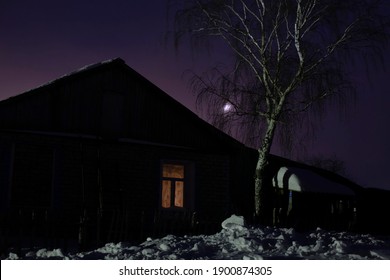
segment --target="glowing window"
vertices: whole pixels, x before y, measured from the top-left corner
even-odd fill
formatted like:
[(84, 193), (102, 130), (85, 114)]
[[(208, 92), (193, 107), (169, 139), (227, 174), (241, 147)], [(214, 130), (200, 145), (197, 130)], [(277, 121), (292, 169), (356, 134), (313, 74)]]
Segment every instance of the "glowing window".
[(178, 181), (176, 181), (175, 184), (175, 197), (174, 206), (177, 207), (183, 207), (183, 203), (184, 187), (184, 182)]
[(162, 207), (165, 208), (170, 208), (171, 206), (171, 181), (167, 180), (163, 180), (162, 183)]
[(184, 180), (185, 176), (185, 170), (184, 165), (172, 164), (162, 164), (162, 172), (161, 195), (161, 204), (162, 208), (184, 208), (184, 198), (185, 184)]
[(182, 165), (167, 164), (163, 164), (163, 177), (166, 178), (171, 178), (184, 179), (184, 166)]

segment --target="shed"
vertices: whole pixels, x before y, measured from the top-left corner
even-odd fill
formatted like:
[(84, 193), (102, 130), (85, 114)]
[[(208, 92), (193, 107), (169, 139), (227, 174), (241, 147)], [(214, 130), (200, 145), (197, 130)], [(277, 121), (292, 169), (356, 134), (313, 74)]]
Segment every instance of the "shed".
[(273, 211), (273, 220), (275, 224), (286, 226), (291, 226), (300, 229), (307, 229), (315, 227), (344, 230), (350, 230), (356, 226), (357, 218), (357, 199), (360, 188), (355, 184), (352, 188), (353, 183), (339, 175), (314, 167), (301, 164), (301, 166), (293, 165), (280, 167), (272, 179), (275, 197)]

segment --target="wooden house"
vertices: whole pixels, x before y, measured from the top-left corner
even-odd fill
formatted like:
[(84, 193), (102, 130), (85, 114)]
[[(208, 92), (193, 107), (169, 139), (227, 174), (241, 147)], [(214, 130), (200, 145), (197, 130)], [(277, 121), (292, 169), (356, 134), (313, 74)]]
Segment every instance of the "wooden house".
[(35, 224), (34, 235), (49, 227), (51, 236), (66, 235), (66, 239), (73, 238), (80, 243), (99, 243), (110, 241), (143, 238), (147, 235), (193, 231), (207, 225), (209, 231), (231, 212), (248, 203), (244, 194), (249, 193), (245, 188), (251, 184), (253, 170), (245, 167), (246, 163), (243, 157), (247, 148), (237, 141), (211, 126), (132, 69), (119, 58), (86, 67), (35, 89), (0, 102), (0, 208), (3, 225), (8, 225), (8, 235), (17, 232), (31, 232), (31, 228), (19, 229), (30, 224)]

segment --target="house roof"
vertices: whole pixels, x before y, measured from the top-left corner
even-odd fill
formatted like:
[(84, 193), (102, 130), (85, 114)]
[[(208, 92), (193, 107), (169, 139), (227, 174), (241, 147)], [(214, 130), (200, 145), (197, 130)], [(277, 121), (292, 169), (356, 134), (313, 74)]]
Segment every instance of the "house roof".
[(272, 155), (270, 161), (276, 163), (278, 170), (282, 167), (301, 169), (309, 171), (328, 180), (334, 184), (342, 185), (347, 187), (355, 193), (359, 193), (363, 188), (363, 187), (343, 176), (325, 169), (310, 165), (300, 162), (290, 160), (276, 155)]
[(273, 183), (274, 187), (283, 189), (285, 188), (291, 191), (312, 193), (331, 194), (342, 195), (347, 196), (351, 196), (355, 195), (354, 191), (350, 188), (345, 185), (329, 179), (316, 173), (312, 170), (302, 168), (294, 167), (281, 167), (276, 174), (273, 179)]
[[(115, 73), (119, 73), (132, 78), (138, 81), (150, 89), (145, 96), (153, 102), (154, 98), (159, 105), (154, 105), (160, 107), (161, 102), (170, 108), (165, 114), (169, 114), (173, 111), (188, 122), (188, 134), (195, 133), (200, 130), (206, 133), (209, 142), (232, 146), (239, 148), (244, 146), (241, 142), (217, 129), (166, 93), (130, 67), (120, 57), (86, 66), (45, 84), (18, 95), (11, 97), (0, 102), (0, 111), (2, 119), (0, 122), (0, 129), (25, 129), (22, 122), (29, 123), (28, 131), (45, 131), (46, 128), (37, 127), (37, 125), (30, 125), (32, 119), (27, 116), (21, 116), (21, 112), (25, 110), (26, 104), (31, 104), (31, 99), (40, 103), (41, 109), (33, 108), (28, 110), (40, 112), (42, 108), (49, 111), (46, 116), (40, 117), (46, 121), (56, 109), (47, 109), (47, 107), (53, 106), (53, 99), (58, 98), (58, 88), (63, 87), (74, 81), (88, 80), (88, 78), (99, 73), (115, 69)], [(49, 130), (55, 129), (53, 124), (48, 124)], [(14, 119), (18, 119), (18, 124), (13, 124)], [(88, 134), (82, 130), (76, 133)], [(119, 137), (129, 138), (126, 134)], [(55, 132), (70, 132), (61, 130)], [(175, 119), (182, 121), (180, 117)], [(148, 141), (150, 139), (139, 139)], [(27, 105), (31, 107), (37, 105)], [(190, 132), (191, 128), (195, 132)], [(56, 102), (62, 106), (60, 102)], [(25, 120), (19, 121), (24, 118)]]
[(111, 59), (92, 64), (86, 65), (78, 69), (64, 75), (51, 81), (45, 83), (36, 87), (19, 94), (12, 96), (0, 101), (0, 105), (8, 103), (16, 102), (21, 99), (26, 98), (27, 96), (39, 94), (40, 90), (51, 86), (55, 86), (57, 84), (65, 82), (76, 77), (78, 77), (94, 69), (98, 69), (102, 67), (105, 67), (109, 65), (125, 65), (125, 61), (120, 58), (114, 58), (116, 59)]

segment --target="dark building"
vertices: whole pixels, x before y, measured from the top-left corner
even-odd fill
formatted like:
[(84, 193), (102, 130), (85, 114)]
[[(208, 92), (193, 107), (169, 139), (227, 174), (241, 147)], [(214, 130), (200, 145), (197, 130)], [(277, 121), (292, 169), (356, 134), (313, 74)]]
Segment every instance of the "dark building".
[[(195, 230), (208, 225), (210, 230), (232, 211), (238, 211), (246, 201), (247, 188), (251, 185), (253, 170), (245, 167), (246, 163), (243, 157), (247, 148), (237, 141), (211, 126), (133, 70), (121, 60), (121, 58), (86, 67), (38, 88), (0, 102), (0, 181), (2, 224), (9, 229), (8, 234), (18, 229), (12, 229), (13, 225), (36, 224), (36, 233), (49, 225), (52, 236), (66, 235), (66, 239), (73, 238), (83, 243), (84, 239), (99, 243), (111, 240), (142, 238), (146, 234)], [(24, 233), (30, 232), (31, 228), (25, 228)]]
[(359, 206), (358, 195), (363, 189), (362, 187), (344, 177), (329, 171), (319, 168), (283, 158), (272, 156), (272, 166), (274, 167), (272, 172), (273, 200), (273, 224), (289, 227), (293, 227), (300, 230), (306, 230), (318, 227), (326, 229), (349, 230), (357, 230), (357, 210)]
[(390, 191), (388, 190), (372, 188), (366, 188), (358, 193), (358, 218), (359, 216), (358, 230), (363, 231), (368, 231), (375, 234), (390, 234), (390, 222), (387, 218), (387, 213), (389, 212), (390, 198)]

